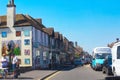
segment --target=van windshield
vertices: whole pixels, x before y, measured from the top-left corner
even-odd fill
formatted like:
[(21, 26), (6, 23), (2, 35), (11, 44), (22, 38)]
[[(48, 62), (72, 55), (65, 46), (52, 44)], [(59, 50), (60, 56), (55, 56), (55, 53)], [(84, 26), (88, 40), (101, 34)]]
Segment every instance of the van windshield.
[(95, 56), (96, 59), (105, 59), (106, 56), (111, 55), (108, 53), (97, 53)]

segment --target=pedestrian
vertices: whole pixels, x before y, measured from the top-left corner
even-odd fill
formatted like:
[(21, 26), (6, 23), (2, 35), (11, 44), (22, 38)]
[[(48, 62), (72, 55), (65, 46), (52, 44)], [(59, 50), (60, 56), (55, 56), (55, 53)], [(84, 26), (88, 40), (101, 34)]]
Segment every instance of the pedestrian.
[(19, 58), (16, 64), (16, 69), (17, 75), (20, 75), (20, 66), (21, 60)]
[(16, 70), (17, 72), (17, 68), (18, 58), (14, 55), (16, 54), (11, 54), (12, 66), (12, 67), (14, 78), (17, 78), (18, 76)]
[(1, 67), (5, 69), (3, 69), (4, 71), (4, 76), (6, 77), (8, 73), (8, 63), (9, 59), (7, 57), (5, 53), (2, 54), (1, 63)]
[(2, 68), (7, 68), (8, 66), (8, 61), (9, 61), (5, 53), (3, 53), (2, 56), (1, 60), (1, 64)]

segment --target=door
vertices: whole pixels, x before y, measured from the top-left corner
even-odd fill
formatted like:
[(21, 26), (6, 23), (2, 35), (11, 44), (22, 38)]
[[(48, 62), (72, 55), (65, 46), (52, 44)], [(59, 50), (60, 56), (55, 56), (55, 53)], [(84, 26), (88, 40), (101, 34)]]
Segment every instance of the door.
[(117, 47), (113, 49), (116, 51), (113, 51), (112, 55), (113, 53), (113, 60), (112, 58), (113, 62), (113, 71), (114, 75), (120, 75), (120, 46), (115, 46)]

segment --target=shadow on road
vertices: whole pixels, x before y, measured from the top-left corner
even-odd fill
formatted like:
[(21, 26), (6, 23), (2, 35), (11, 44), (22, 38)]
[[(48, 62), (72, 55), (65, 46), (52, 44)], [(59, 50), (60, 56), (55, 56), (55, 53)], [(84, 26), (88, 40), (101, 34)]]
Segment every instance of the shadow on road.
[(34, 78), (26, 77), (20, 77), (17, 79), (29, 79), (29, 80)]
[[(33, 80), (33, 78), (30, 78), (30, 77), (19, 77), (17, 78), (19, 80), (19, 79), (21, 80), (21, 79)], [(15, 78), (12, 78), (12, 77), (8, 77), (5, 80), (7, 79), (7, 80), (14, 80), (15, 79), (16, 80)], [(4, 80), (3, 78), (2, 80)], [(0, 80), (1, 80), (1, 79)]]
[(120, 80), (120, 77), (106, 77), (105, 80)]
[(63, 66), (64, 67), (60, 70), (63, 71), (69, 71), (73, 69), (83, 67), (82, 65), (74, 66), (76, 65), (67, 65)]
[(44, 71), (47, 70), (55, 70), (64, 71), (68, 71), (74, 69), (78, 67), (83, 67), (81, 66), (69, 65), (61, 65), (63, 66), (58, 66), (54, 68), (48, 69), (43, 69)]

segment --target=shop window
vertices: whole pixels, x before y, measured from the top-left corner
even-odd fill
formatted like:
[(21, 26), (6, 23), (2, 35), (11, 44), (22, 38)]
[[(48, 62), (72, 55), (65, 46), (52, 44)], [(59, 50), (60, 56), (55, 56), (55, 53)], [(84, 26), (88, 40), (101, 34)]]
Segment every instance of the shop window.
[(2, 36), (3, 38), (7, 37), (7, 32), (2, 32)]
[(27, 36), (25, 37), (30, 36), (30, 31), (28, 30), (24, 30), (24, 36)]
[(16, 35), (17, 37), (21, 36), (21, 31), (16, 31)]

